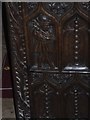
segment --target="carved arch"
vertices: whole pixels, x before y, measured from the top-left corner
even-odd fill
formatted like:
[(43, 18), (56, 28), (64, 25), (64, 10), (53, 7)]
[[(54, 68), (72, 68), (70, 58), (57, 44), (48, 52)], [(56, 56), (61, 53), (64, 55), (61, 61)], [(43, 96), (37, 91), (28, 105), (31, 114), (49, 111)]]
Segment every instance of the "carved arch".
[[(89, 99), (90, 95), (89, 90), (84, 87), (84, 86), (80, 84), (81, 85), (77, 84), (73, 84), (71, 87), (67, 88), (64, 92), (64, 96), (63, 96), (65, 101), (64, 101), (66, 108), (66, 109), (65, 113), (68, 118), (70, 118), (71, 117), (71, 113), (73, 118), (83, 118), (88, 119), (89, 115), (88, 117), (89, 113), (89, 106), (88, 108), (89, 104)], [(83, 104), (86, 103), (86, 106), (83, 107)], [(68, 106), (70, 108), (68, 112)], [(84, 113), (86, 114), (83, 114)]]
[[(66, 21), (62, 24), (62, 36), (61, 36), (62, 37), (62, 49), (63, 51), (62, 51), (62, 54), (63, 56), (62, 56), (62, 65), (63, 65), (63, 63), (65, 63), (65, 61), (64, 61), (65, 59), (63, 57), (65, 57), (65, 56), (67, 57), (70, 56), (70, 59), (69, 59), (70, 60), (66, 68), (65, 68), (67, 72), (67, 70), (69, 70), (73, 72), (75, 70), (77, 71), (77, 68), (81, 67), (80, 69), (81, 69), (81, 71), (84, 71), (84, 70), (88, 72), (89, 71), (89, 59), (88, 59), (88, 56), (87, 53), (89, 53), (88, 51), (89, 51), (89, 48), (85, 47), (85, 45), (89, 47), (89, 40), (88, 40), (88, 20), (87, 19), (84, 19), (84, 17), (80, 15), (79, 14), (77, 11), (72, 17), (69, 18), (69, 19), (67, 19), (67, 21)], [(68, 44), (67, 47), (69, 47), (69, 48), (64, 48), (64, 46), (66, 46), (64, 43), (65, 35), (68, 35), (68, 36), (65, 37), (69, 40), (67, 42), (65, 41), (66, 44)], [(84, 49), (84, 51), (82, 51), (81, 47), (80, 47), (80, 45), (86, 48)], [(70, 69), (69, 69), (69, 65), (71, 63), (71, 61), (73, 61), (72, 65), (71, 65)], [(81, 32), (83, 33), (84, 36), (82, 37), (82, 36), (80, 36)], [(83, 64), (82, 65), (79, 65), (79, 62), (82, 62)], [(83, 56), (83, 58), (80, 58), (80, 56)], [(78, 61), (78, 57), (81, 59)], [(64, 56), (64, 53), (67, 54)], [(83, 55), (87, 55), (87, 56), (83, 56)], [(83, 58), (86, 58), (86, 60), (84, 59)], [(73, 55), (73, 58), (71, 57)], [(76, 66), (73, 65), (76, 64)], [(69, 50), (71, 49), (72, 51)], [(84, 54), (82, 55), (83, 52)], [(64, 35), (64, 33), (66, 34)], [(84, 53), (86, 51), (86, 53)], [(86, 63), (88, 63), (87, 65)], [(85, 37), (85, 40), (84, 40)], [(65, 52), (66, 49), (66, 52)], [(81, 55), (78, 55), (81, 54)], [(81, 28), (83, 28), (81, 29)], [(68, 33), (70, 33), (68, 34)], [(71, 34), (69, 35), (69, 34)], [(83, 43), (84, 42), (84, 44)], [(72, 44), (70, 45), (70, 44)], [(70, 53), (68, 54), (68, 53)], [(84, 60), (82, 61), (82, 60)], [(75, 63), (75, 62), (77, 62)], [(62, 68), (64, 68), (62, 67)], [(67, 24), (67, 25), (66, 25)], [(84, 45), (84, 46), (83, 45)], [(80, 47), (80, 48), (79, 47)], [(84, 65), (85, 64), (85, 65)], [(78, 65), (79, 65), (79, 66)], [(63, 71), (64, 71), (64, 70)]]

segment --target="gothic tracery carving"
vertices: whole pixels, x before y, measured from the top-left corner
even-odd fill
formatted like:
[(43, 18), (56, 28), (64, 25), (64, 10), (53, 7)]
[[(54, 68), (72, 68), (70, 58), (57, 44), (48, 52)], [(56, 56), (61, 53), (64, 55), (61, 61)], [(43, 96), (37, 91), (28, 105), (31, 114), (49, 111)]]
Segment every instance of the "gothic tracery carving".
[(51, 3), (47, 3), (45, 4), (44, 2), (44, 6), (45, 10), (46, 10), (56, 17), (59, 21), (61, 17), (71, 8), (73, 4), (69, 2), (58, 2), (60, 3), (56, 2), (49, 2)]
[[(28, 68), (27, 61), (27, 54), (24, 28), (23, 13), (22, 3), (17, 3), (13, 4), (9, 3), (8, 6), (9, 17), (10, 31), (10, 35), (11, 39), (10, 42), (11, 46), (13, 74), (14, 74), (13, 79), (14, 77), (15, 90), (17, 102), (17, 109), (18, 117), (25, 120), (30, 119), (31, 115), (31, 107), (30, 100), (33, 96), (30, 96), (30, 92), (33, 92), (29, 90), (30, 85), (31, 87), (36, 89), (36, 91), (32, 91), (36, 94), (39, 93), (39, 96), (43, 97), (43, 102), (42, 106), (44, 106), (43, 110), (42, 115), (38, 114), (39, 118), (53, 118), (54, 114), (51, 109), (52, 107), (51, 102), (53, 105), (53, 100), (51, 96), (55, 95), (54, 96), (56, 101), (56, 97), (57, 95), (58, 106), (60, 103), (60, 95), (61, 89), (67, 89), (66, 85), (70, 87), (73, 83), (73, 81), (77, 83), (79, 81), (80, 81), (80, 85), (84, 84), (86, 85), (89, 83), (90, 79), (90, 75), (88, 74), (83, 74), (76, 78), (74, 74), (66, 74), (59, 73), (62, 71), (58, 71), (58, 73), (52, 72), (48, 70), (54, 70), (58, 69), (56, 65), (55, 64), (56, 58), (55, 53), (56, 55), (55, 49), (56, 42), (58, 38), (57, 39), (56, 32), (56, 28), (55, 24), (52, 19), (47, 15), (40, 12), (38, 15), (29, 20), (27, 25), (26, 28), (29, 29), (28, 35), (30, 32), (30, 41), (28, 38), (28, 43), (30, 42), (30, 45), (31, 43), (30, 49), (32, 49), (30, 58), (32, 58), (32, 63), (30, 60), (30, 69)], [(78, 14), (74, 14), (76, 15), (64, 24), (62, 32), (64, 37), (63, 42), (68, 40), (68, 44), (63, 46), (63, 47), (71, 45), (73, 47), (71, 47), (73, 51), (72, 55), (65, 56), (64, 60), (69, 60), (65, 58), (72, 57), (70, 62), (74, 60), (74, 61), (71, 65), (71, 69), (77, 70), (79, 71), (83, 66), (84, 70), (87, 70), (88, 65), (86, 66), (87, 61), (84, 60), (87, 58), (87, 56), (80, 59), (81, 54), (80, 53), (80, 44), (85, 41), (87, 45), (88, 43), (88, 39), (84, 36), (87, 36), (88, 26), (87, 22), (80, 16)], [(53, 2), (55, 3), (47, 3), (43, 4), (44, 9), (54, 16), (59, 20), (71, 9), (73, 4), (71, 3), (57, 3)], [(79, 106), (79, 99), (80, 95), (84, 95), (86, 100), (90, 94), (88, 91), (84, 90), (84, 88), (76, 87), (72, 87), (74, 88), (70, 89), (63, 93), (65, 97), (66, 96), (73, 96), (72, 100), (74, 104), (74, 115), (72, 114), (73, 117), (78, 118), (80, 111), (82, 107)], [(39, 3), (26, 3), (24, 5), (26, 12), (28, 16), (35, 11)], [(81, 7), (84, 11), (90, 11), (90, 7), (88, 3), (80, 3)], [(38, 69), (36, 70), (40, 69), (42, 73), (34, 71), (32, 73), (31, 69), (33, 70)], [(85, 48), (85, 43), (84, 45), (84, 50), (87, 54), (87, 48)], [(70, 70), (70, 68), (67, 67), (67, 70)], [(81, 64), (78, 62), (82, 61), (82, 63)], [(45, 71), (42, 70), (47, 70), (45, 74)], [(72, 64), (76, 65), (74, 67)], [(70, 50), (71, 49), (67, 49), (65, 50)], [(39, 111), (35, 111), (36, 113)], [(84, 51), (83, 54), (85, 54)], [(83, 98), (82, 101), (84, 101)], [(64, 52), (64, 47), (63, 50)], [(36, 95), (35, 98), (36, 100)], [(66, 52), (67, 55), (67, 51)]]
[(90, 2), (80, 2), (80, 4), (79, 2), (80, 6), (82, 9), (83, 10), (88, 13), (89, 11), (90, 13)]

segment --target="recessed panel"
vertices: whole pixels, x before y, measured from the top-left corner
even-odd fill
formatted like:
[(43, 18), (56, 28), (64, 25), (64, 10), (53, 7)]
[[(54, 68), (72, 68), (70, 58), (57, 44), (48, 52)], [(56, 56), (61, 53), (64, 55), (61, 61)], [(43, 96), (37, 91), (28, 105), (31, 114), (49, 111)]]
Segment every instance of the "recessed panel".
[(29, 21), (28, 22), (27, 27), (28, 25), (28, 40), (30, 51), (29, 49), (30, 61), (30, 69), (33, 70), (56, 70), (57, 68), (57, 50), (56, 52), (57, 47), (56, 44), (57, 46), (56, 32), (56, 28), (55, 24), (52, 20), (51, 18), (50, 18), (46, 15), (42, 13), (39, 14)]
[(62, 34), (62, 70), (65, 71), (88, 71), (89, 67), (89, 48), (90, 50), (89, 46), (88, 31), (88, 22), (78, 15), (76, 15), (74, 16), (67, 21), (64, 25), (62, 32), (63, 36)]

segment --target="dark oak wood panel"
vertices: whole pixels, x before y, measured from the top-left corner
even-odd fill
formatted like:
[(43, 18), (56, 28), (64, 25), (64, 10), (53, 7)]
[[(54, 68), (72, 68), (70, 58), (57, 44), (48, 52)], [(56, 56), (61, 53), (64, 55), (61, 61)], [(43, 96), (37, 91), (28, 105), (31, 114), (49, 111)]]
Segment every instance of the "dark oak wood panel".
[(89, 3), (73, 3), (69, 2), (54, 3), (56, 2), (50, 3), (28, 3), (6, 3), (6, 7), (8, 20), (8, 27), (10, 38), (9, 42), (11, 51), (11, 58), (13, 75), (13, 79), (15, 99), (17, 120), (20, 118), (23, 120), (27, 120), (31, 118), (56, 118), (73, 119), (77, 120), (80, 118), (83, 120), (89, 119), (90, 117), (89, 101), (90, 95), (89, 91), (90, 89), (89, 83), (90, 79), (90, 54), (89, 56), (90, 48), (90, 29), (89, 31), (90, 18), (88, 14), (90, 13), (90, 8)]
[[(70, 70), (85, 71), (89, 71), (89, 64), (88, 66), (89, 61), (88, 54), (89, 46), (88, 31), (88, 22), (86, 21), (82, 18), (81, 17), (81, 16), (76, 13), (76, 14), (71, 17), (70, 18), (64, 25), (62, 32), (63, 36), (62, 34), (63, 38), (62, 39), (62, 61), (63, 61), (62, 65), (66, 67), (64, 67), (65, 70), (69, 70), (70, 72)], [(66, 59), (67, 57), (68, 59), (68, 60)], [(69, 55), (69, 59), (68, 57)]]

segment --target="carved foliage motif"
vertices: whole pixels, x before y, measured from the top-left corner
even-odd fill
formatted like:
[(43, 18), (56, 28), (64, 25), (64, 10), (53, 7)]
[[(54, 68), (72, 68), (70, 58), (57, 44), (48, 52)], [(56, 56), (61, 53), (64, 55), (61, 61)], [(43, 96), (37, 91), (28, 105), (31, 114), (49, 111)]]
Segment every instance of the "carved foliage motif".
[(85, 84), (88, 85), (90, 81), (90, 75), (88, 74), (84, 74), (76, 75), (76, 76), (72, 74), (66, 74), (52, 73), (36, 73), (38, 72), (34, 73), (33, 72), (31, 73), (32, 85), (33, 85), (38, 83), (39, 81), (39, 84), (47, 81), (48, 83), (55, 86), (59, 88), (59, 89), (64, 88), (66, 89), (65, 85), (71, 86), (69, 85), (75, 81), (79, 80), (80, 84), (81, 82), (83, 86), (83, 83), (87, 83)]
[(29, 26), (32, 36), (31, 44), (32, 50), (33, 56), (32, 54), (33, 60), (33, 64), (32, 69), (56, 69), (55, 66), (54, 61), (52, 61), (54, 56), (54, 52), (51, 52), (55, 50), (56, 37), (55, 34), (55, 27), (52, 22), (50, 18), (47, 16), (41, 13), (42, 14), (40, 14), (36, 17), (34, 18), (30, 21), (28, 26)]
[(79, 4), (82, 10), (84, 10), (84, 12), (87, 12), (89, 16), (90, 10), (90, 2), (80, 2)]
[(69, 84), (70, 86), (70, 84), (74, 79), (72, 74), (58, 74), (52, 73), (54, 74), (48, 74), (48, 78), (47, 76), (48, 81), (54, 85), (58, 86), (60, 88), (66, 87), (64, 86)]
[(32, 78), (31, 86), (32, 85), (35, 83), (36, 85), (36, 83), (40, 83), (43, 82), (43, 73), (36, 73), (32, 72), (34, 73), (30, 73), (30, 77)]
[[(31, 115), (30, 110), (31, 108), (30, 99), (33, 99), (36, 101), (32, 101), (34, 105), (39, 104), (41, 104), (36, 102), (39, 101), (42, 97), (41, 102), (44, 103), (40, 106), (41, 108), (40, 112), (37, 111), (39, 111), (37, 107), (36, 106), (36, 111), (31, 110), (37, 114), (38, 113), (38, 118), (53, 118), (55, 117), (53, 113), (51, 112), (52, 110), (52, 106), (57, 104), (56, 103), (56, 96), (60, 97), (57, 97), (58, 105), (60, 105), (61, 92), (64, 91), (63, 96), (67, 96), (71, 97), (73, 96), (72, 102), (74, 103), (74, 108), (70, 108), (72, 109), (70, 110), (74, 109), (74, 113), (69, 113), (75, 118), (79, 118), (80, 113), (82, 106), (78, 105), (80, 104), (80, 95), (85, 95), (87, 100), (89, 93), (83, 88), (77, 87), (73, 85), (73, 87), (71, 87), (72, 84), (80, 78), (80, 81), (83, 85), (83, 83), (88, 84), (90, 77), (89, 75), (82, 75), (75, 77), (75, 74), (69, 74), (55, 73), (55, 71), (52, 72), (47, 70), (56, 70), (57, 68), (55, 63), (56, 59), (56, 55), (55, 47), (57, 47), (56, 43), (57, 39), (56, 32), (56, 28), (55, 24), (52, 19), (45, 14), (41, 12), (39, 14), (28, 21), (27, 27), (28, 35), (30, 32), (30, 36), (28, 37), (28, 41), (30, 49), (30, 70), (41, 70), (41, 73), (34, 71), (32, 72), (28, 70), (27, 61), (27, 54), (24, 28), (24, 23), (22, 3), (7, 3), (9, 16), (10, 33), (11, 41), (10, 39), (11, 52), (12, 60), (13, 74), (15, 90), (17, 109), (17, 113), (19, 118), (26, 120), (30, 119)], [(87, 47), (88, 45), (87, 35), (88, 25), (84, 19), (82, 18), (77, 14), (76, 15), (64, 24), (62, 32), (63, 42), (62, 40), (64, 46), (62, 46), (63, 49), (62, 58), (65, 54), (65, 58), (63, 60), (64, 66), (66, 70), (79, 70), (83, 69), (87, 70), (86, 59), (88, 59), (87, 53), (88, 49)], [(61, 17), (64, 16), (67, 11), (72, 7), (72, 3), (66, 3), (62, 2), (64, 3), (45, 3), (45, 6), (43, 5), (46, 11), (47, 11), (52, 14), (60, 20)], [(27, 13), (32, 13), (37, 7), (37, 3), (26, 3), (24, 7), (27, 8)], [(84, 6), (83, 10), (88, 9), (89, 9), (88, 4), (84, 3), (82, 3)], [(69, 102), (69, 105), (71, 105), (71, 99), (65, 98), (66, 102), (65, 105)], [(82, 50), (80, 44), (83, 43), (84, 51)], [(66, 107), (68, 112), (69, 106), (65, 106), (66, 110)], [(32, 98), (33, 96), (29, 96), (34, 93), (35, 96)], [(30, 91), (29, 87), (34, 88)], [(67, 62), (70, 63), (68, 68)], [(44, 70), (48, 71), (47, 72), (46, 74), (43, 70)], [(70, 61), (67, 61), (68, 56)], [(70, 55), (69, 52), (73, 52)], [(52, 97), (53, 99), (54, 97), (54, 103), (53, 101)], [(83, 55), (80, 54), (83, 53)], [(84, 101), (83, 98), (82, 101)], [(61, 105), (60, 108), (61, 110)]]
[[(31, 73), (32, 75), (31, 74), (31, 79), (33, 80), (31, 84), (33, 85), (31, 86), (35, 88), (35, 90), (33, 90), (34, 96), (37, 97), (37, 101), (39, 101), (39, 97), (42, 96), (44, 97), (41, 97), (41, 101), (42, 105), (40, 103), (37, 104), (40, 104), (39, 107), (40, 105), (39, 112), (40, 110), (39, 114), (37, 111), (38, 115), (38, 117), (41, 118), (53, 118), (57, 117), (53, 115), (56, 113), (52, 110), (53, 107), (51, 106), (56, 104), (55, 101), (52, 100), (56, 98), (57, 97), (54, 97), (59, 95), (58, 88), (65, 87), (64, 85), (66, 84), (70, 84), (71, 81), (73, 81), (73, 75), (69, 74), (71, 75), (66, 74), (62, 75), (54, 73), (53, 74), (51, 73)], [(56, 86), (56, 89), (53, 87), (50, 86)], [(34, 103), (36, 108), (37, 105), (36, 105), (37, 103)], [(35, 87), (36, 86), (38, 87)], [(38, 96), (39, 95), (41, 96)]]
[[(31, 73), (32, 83), (32, 85), (36, 84), (37, 82), (41, 83), (46, 81), (54, 85), (59, 87), (60, 88), (65, 87), (65, 84), (70, 84), (70, 81), (71, 83), (74, 79), (74, 76), (71, 74), (66, 74), (52, 73)], [(45, 77), (44, 78), (44, 76), (45, 76)]]
[(89, 87), (90, 90), (90, 74), (81, 74), (80, 76), (82, 83), (83, 83)]
[(36, 8), (37, 8), (38, 4), (37, 2), (27, 2), (25, 3), (26, 13), (31, 14), (33, 13)]
[[(61, 94), (61, 90), (59, 92), (59, 88), (60, 88), (64, 89), (65, 87), (63, 95), (66, 97), (64, 102), (66, 101), (66, 103), (63, 103), (66, 105), (66, 110), (69, 118), (70, 116), (71, 118), (71, 113), (72, 113), (73, 118), (77, 118), (81, 117), (81, 115), (80, 111), (84, 112), (84, 107), (81, 111), (80, 108), (81, 110), (81, 105), (80, 101), (85, 102), (84, 100), (86, 100), (88, 103), (89, 94), (90, 93), (83, 88), (78, 85), (74, 85), (74, 83), (72, 83), (78, 79), (76, 78), (80, 78), (78, 77), (76, 77), (72, 74), (62, 74), (64, 75), (53, 73), (54, 74), (50, 73), (49, 74), (47, 73), (43, 73), (43, 77), (42, 77), (42, 73), (40, 78), (39, 76), (39, 78), (41, 81), (41, 82), (43, 81), (44, 83), (39, 85), (37, 89), (36, 90), (35, 92), (34, 90), (35, 95), (35, 97), (37, 93), (42, 95), (43, 93), (43, 97), (42, 101), (43, 105), (40, 109), (43, 109), (42, 114), (38, 117), (41, 118), (55, 118), (55, 116), (52, 116), (56, 113), (52, 113), (52, 108), (51, 104), (54, 104), (52, 105), (57, 104), (55, 103), (57, 102), (53, 103), (52, 99), (52, 95), (56, 96), (60, 96)], [(87, 78), (90, 79), (90, 77), (86, 75), (85, 76), (87, 77), (83, 78), (85, 81)], [(73, 108), (70, 108), (71, 112), (70, 111), (68, 111), (68, 107), (70, 107), (73, 106)], [(85, 110), (89, 111), (88, 110), (88, 107), (86, 105)], [(52, 88), (51, 85), (55, 86), (56, 84), (56, 90), (53, 86)], [(83, 114), (83, 118), (84, 117), (88, 116), (87, 115), (87, 113), (85, 116)], [(66, 83), (67, 84), (69, 85), (65, 88)], [(35, 73), (37, 74), (36, 75), (38, 74), (40, 76), (40, 73)], [(71, 99), (71, 104), (69, 100), (69, 99)], [(80, 97), (82, 97), (82, 101), (80, 98)], [(82, 79), (81, 79), (81, 82), (83, 82)], [(37, 81), (38, 79), (38, 78), (37, 76)], [(43, 78), (42, 81), (41, 78)], [(85, 99), (83, 99), (84, 96)], [(81, 76), (79, 77), (81, 78)], [(64, 114), (66, 114), (65, 112)], [(34, 80), (34, 77), (33, 78)], [(35, 86), (35, 83), (34, 84)], [(56, 99), (57, 101), (57, 98)]]
[[(9, 18), (10, 16), (9, 20), (10, 34), (11, 41), (10, 39), (11, 53), (12, 58), (11, 56), (12, 61), (13, 73), (14, 77), (13, 75), (15, 90), (16, 90), (15, 92), (17, 97), (15, 98), (18, 99), (14, 102), (16, 102), (18, 118), (20, 118), (25, 119), (30, 118), (31, 114), (30, 113), (30, 102), (29, 93), (28, 80), (27, 73), (28, 75), (27, 71), (26, 58), (26, 53), (24, 34), (23, 24), (22, 9), (22, 4), (14, 4), (18, 6), (16, 7), (15, 7), (13, 3), (7, 3)], [(15, 8), (19, 8), (18, 9), (17, 13), (15, 10), (16, 10)], [(17, 17), (18, 15), (18, 19)], [(23, 87), (22, 85), (23, 83)]]
[(73, 4), (69, 2), (58, 2), (60, 3), (56, 2), (52, 2), (48, 3), (44, 3), (44, 5), (43, 5), (45, 9), (46, 10), (56, 17), (58, 19), (60, 19), (69, 9), (70, 11), (70, 7), (71, 8)]

